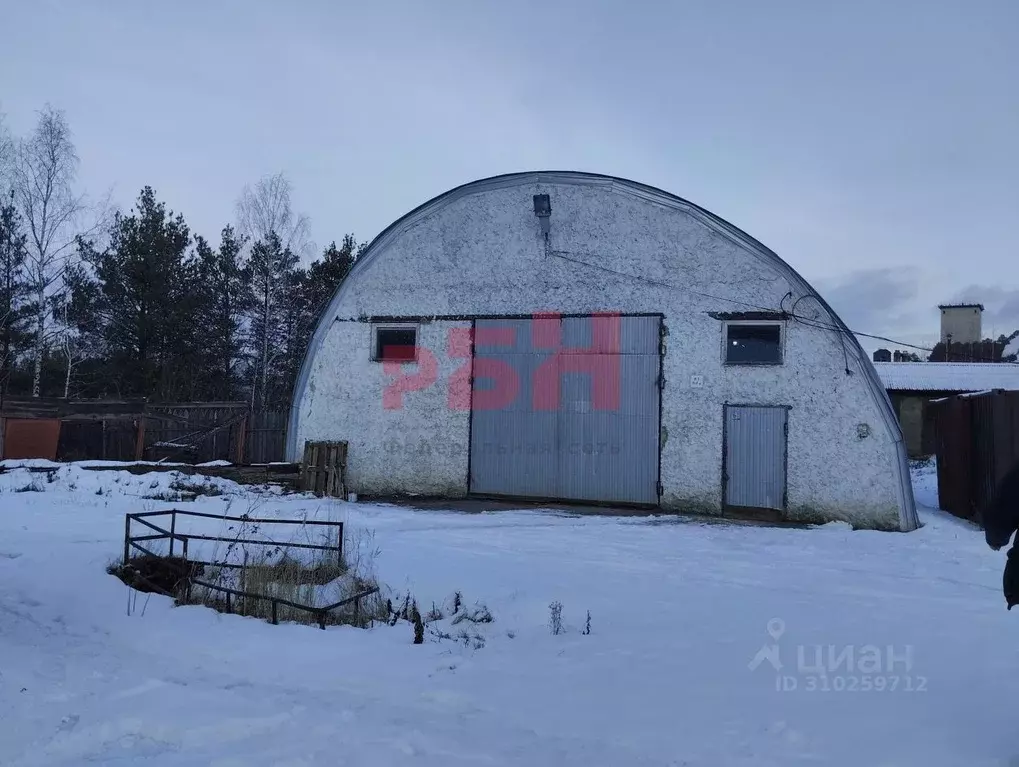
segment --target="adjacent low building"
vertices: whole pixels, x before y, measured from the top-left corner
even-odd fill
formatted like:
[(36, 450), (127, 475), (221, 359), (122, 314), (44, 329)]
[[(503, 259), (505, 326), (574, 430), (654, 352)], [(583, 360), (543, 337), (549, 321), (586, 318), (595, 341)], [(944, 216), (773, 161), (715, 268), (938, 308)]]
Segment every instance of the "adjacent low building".
[(1019, 390), (1019, 364), (1003, 363), (875, 362), (874, 366), (883, 383), (898, 417), (909, 456), (918, 457), (935, 453), (933, 420), (928, 415), (928, 404), (933, 400), (960, 394), (997, 390)]

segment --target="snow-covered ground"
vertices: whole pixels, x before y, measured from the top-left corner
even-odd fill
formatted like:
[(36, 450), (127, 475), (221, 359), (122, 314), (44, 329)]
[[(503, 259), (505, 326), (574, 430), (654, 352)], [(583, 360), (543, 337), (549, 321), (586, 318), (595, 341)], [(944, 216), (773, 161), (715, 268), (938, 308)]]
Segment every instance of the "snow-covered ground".
[[(1019, 659), (1019, 617), (1006, 612), (1000, 588), (1004, 553), (988, 550), (977, 528), (936, 511), (936, 483), (930, 467), (914, 475), (924, 528), (909, 534), (853, 531), (842, 525), (785, 529), (655, 518), (576, 517), (535, 510), (470, 514), (344, 503), (252, 491), (214, 478), (223, 494), (177, 507), (337, 518), (374, 533), (379, 576), (397, 591), (412, 590), (424, 610), (460, 590), (468, 607), (481, 600), (495, 619), (477, 627), (485, 646), (434, 638), (414, 646), (411, 626), (319, 629), (224, 615), (202, 607), (172, 607), (168, 598), (140, 595), (128, 616), (129, 590), (104, 570), (122, 551), (124, 513), (167, 506), (145, 497), (169, 492), (174, 475), (95, 471), (71, 465), (47, 476), (13, 469), (0, 475), (0, 765), (142, 764), (231, 767), (322, 765), (707, 765), (768, 767), (792, 765), (970, 767), (1013, 764), (1019, 753), (1015, 700)], [(561, 601), (565, 633), (553, 636), (548, 627), (551, 602)], [(591, 634), (580, 632), (590, 610)]]

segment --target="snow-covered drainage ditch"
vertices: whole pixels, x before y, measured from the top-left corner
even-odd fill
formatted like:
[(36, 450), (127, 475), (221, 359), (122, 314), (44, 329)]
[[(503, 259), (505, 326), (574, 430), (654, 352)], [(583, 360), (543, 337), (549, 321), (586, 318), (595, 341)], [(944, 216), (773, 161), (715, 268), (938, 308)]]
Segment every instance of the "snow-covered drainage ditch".
[[(485, 605), (464, 606), (460, 591), (424, 610), (410, 591), (397, 592), (379, 582), (374, 566), (378, 553), (373, 531), (305, 511), (292, 518), (269, 502), (315, 498), (309, 494), (288, 493), (278, 486), (241, 486), (228, 479), (160, 468), (146, 473), (143, 463), (131, 464), (136, 472), (118, 471), (115, 462), (54, 463), (47, 461), (3, 461), (0, 469), (6, 476), (0, 492), (27, 493), (93, 492), (97, 497), (137, 498), (139, 508), (125, 513), (123, 556), (108, 563), (105, 570), (131, 589), (127, 604), (127, 614), (145, 610), (150, 593), (170, 598), (176, 606), (200, 606), (277, 625), (283, 623), (364, 628), (409, 624), (415, 645), (427, 638), (453, 641), (479, 649), (485, 646), (484, 635), (466, 627), (494, 622), (491, 613)], [(221, 513), (191, 508), (196, 502), (223, 501), (226, 507)]]

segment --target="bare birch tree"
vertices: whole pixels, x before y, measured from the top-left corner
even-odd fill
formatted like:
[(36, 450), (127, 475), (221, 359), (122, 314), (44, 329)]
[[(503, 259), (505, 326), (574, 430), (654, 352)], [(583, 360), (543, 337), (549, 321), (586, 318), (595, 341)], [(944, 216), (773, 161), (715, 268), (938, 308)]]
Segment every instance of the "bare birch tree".
[(91, 211), (84, 195), (75, 192), (78, 159), (64, 113), (47, 105), (40, 113), (36, 128), (30, 136), (18, 142), (15, 154), (13, 174), (15, 197), (28, 234), (26, 265), (32, 292), (34, 318), (34, 339), (31, 354), (33, 365), (32, 396), (40, 397), (42, 364), (47, 347), (53, 336), (51, 298), (60, 289), (69, 258), (73, 255), (76, 238), (79, 234), (91, 235), (101, 224), (102, 215), (95, 215), (88, 225), (83, 220)]
[(265, 404), (269, 394), (272, 369), (280, 354), (277, 340), (283, 321), (283, 309), (291, 283), (291, 274), (301, 257), (307, 254), (310, 248), (308, 217), (294, 213), (291, 200), (291, 184), (283, 173), (261, 178), (254, 187), (246, 186), (237, 204), (239, 230), (252, 244), (249, 259), (249, 267), (253, 273), (251, 302), (253, 313), (249, 327), (252, 337), (249, 344), (255, 361), (251, 383), (251, 405)]
[(264, 241), (273, 233), (279, 238), (282, 249), (290, 251), (299, 257), (305, 257), (310, 246), (308, 217), (294, 212), (291, 199), (292, 186), (284, 173), (278, 173), (261, 178), (254, 186), (246, 185), (236, 206), (240, 233), (251, 242)]
[(9, 131), (7, 127), (4, 114), (0, 111), (0, 197), (5, 197), (12, 185), (12, 174), (14, 151), (14, 145)]

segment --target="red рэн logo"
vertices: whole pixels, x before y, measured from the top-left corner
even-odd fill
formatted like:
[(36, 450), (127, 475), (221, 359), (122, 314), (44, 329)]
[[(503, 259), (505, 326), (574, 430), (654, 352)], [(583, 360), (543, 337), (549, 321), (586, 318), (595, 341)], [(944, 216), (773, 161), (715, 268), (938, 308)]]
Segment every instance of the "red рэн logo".
[[(590, 381), (591, 405), (594, 410), (613, 411), (620, 406), (620, 313), (600, 313), (584, 319), (591, 327), (591, 344), (586, 347), (565, 347), (562, 341), (563, 322), (560, 315), (553, 313), (533, 314), (529, 350), (521, 354), (538, 356), (543, 359), (530, 377), (531, 409), (538, 411), (554, 411), (561, 406), (562, 376), (570, 374), (585, 374)], [(447, 337), (448, 358), (465, 360), (449, 375), (447, 405), (453, 410), (473, 410), (503, 409), (516, 402), (521, 390), (521, 372), (504, 357), (490, 356), (486, 352), (501, 349), (509, 351), (517, 347), (516, 330), (512, 327), (483, 326), (472, 332), (471, 328), (450, 328)], [(403, 408), (403, 394), (427, 389), (438, 381), (439, 361), (429, 349), (419, 346), (397, 356), (414, 361), (388, 359), (383, 362), (383, 372), (391, 378), (383, 391), (383, 407), (390, 410)], [(485, 381), (488, 386), (471, 388), (472, 375), (476, 381)], [(472, 357), (472, 348), (481, 350), (480, 355)]]

